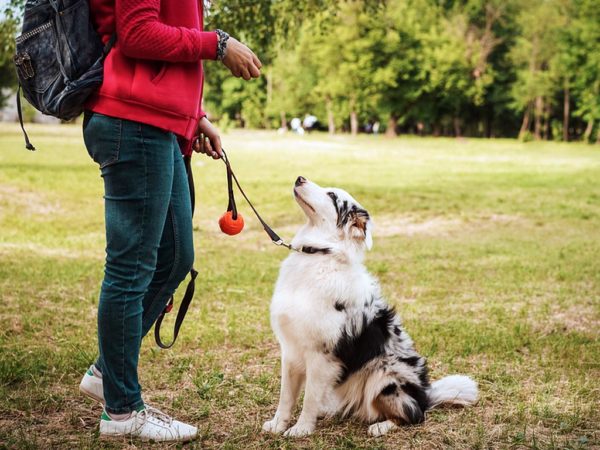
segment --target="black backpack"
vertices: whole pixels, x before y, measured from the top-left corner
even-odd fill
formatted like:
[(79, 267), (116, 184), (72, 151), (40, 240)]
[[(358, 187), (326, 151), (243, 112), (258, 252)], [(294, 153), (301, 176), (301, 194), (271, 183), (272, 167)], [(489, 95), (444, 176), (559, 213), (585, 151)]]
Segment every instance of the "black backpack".
[(24, 129), (20, 101), (21, 89), (25, 97), (36, 109), (45, 114), (69, 121), (82, 113), (84, 104), (89, 95), (101, 85), (103, 78), (103, 60), (117, 37), (114, 34), (104, 47), (90, 20), (88, 0), (27, 0), (24, 11), (22, 33), (16, 39), (16, 53), (14, 57), (19, 83), (19, 89), (17, 93), (17, 106), (21, 127), (23, 131), (27, 149), (35, 150)]

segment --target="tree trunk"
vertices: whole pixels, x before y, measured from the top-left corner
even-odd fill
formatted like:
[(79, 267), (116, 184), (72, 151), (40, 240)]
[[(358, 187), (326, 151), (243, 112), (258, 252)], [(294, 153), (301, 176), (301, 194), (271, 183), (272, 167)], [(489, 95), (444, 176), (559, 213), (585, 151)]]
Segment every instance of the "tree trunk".
[(436, 123), (433, 124), (433, 136), (435, 137), (439, 137), (441, 134), (441, 129), (440, 124), (436, 122)]
[(518, 137), (521, 141), (523, 139), (525, 134), (529, 129), (530, 116), (531, 104), (528, 104), (525, 111), (523, 118), (522, 124), (519, 133)]
[(590, 119), (587, 124), (584, 134), (584, 141), (586, 142), (590, 142), (591, 135), (593, 130), (594, 120), (592, 119)]
[(285, 111), (281, 111), (280, 114), (280, 120), (281, 128), (283, 129), (287, 129), (287, 122), (286, 115)]
[(461, 131), (460, 120), (456, 115), (453, 119), (453, 122), (455, 137), (459, 138), (460, 136), (461, 138)]
[(551, 134), (550, 125), (550, 120), (552, 111), (551, 110), (551, 104), (549, 100), (545, 102), (544, 127), (543, 136), (543, 140), (547, 140), (551, 139), (550, 132)]
[(534, 125), (534, 136), (536, 140), (541, 140), (541, 133), (542, 129), (541, 124), (543, 112), (543, 99), (541, 96), (537, 96), (535, 100), (535, 105), (534, 118), (535, 116)]
[(326, 98), (326, 105), (328, 121), (328, 130), (329, 134), (333, 135), (336, 131), (335, 126), (335, 120), (333, 111), (332, 102), (330, 98)]
[(267, 105), (271, 104), (272, 100), (273, 89), (272, 70), (271, 66), (269, 68), (266, 75), (267, 89), (267, 96), (266, 101)]
[(355, 137), (358, 133), (358, 127), (359, 127), (357, 114), (356, 109), (356, 102), (354, 98), (352, 98), (350, 102), (350, 110), (351, 108), (350, 117), (350, 121), (351, 135)]
[(358, 120), (356, 111), (353, 109), (351, 112), (350, 116), (350, 120), (351, 132), (352, 136), (356, 136), (358, 133)]
[(564, 97), (563, 108), (563, 140), (568, 143), (569, 137), (569, 126), (570, 104), (570, 95), (569, 86), (567, 81), (565, 81)]
[(396, 129), (397, 127), (397, 117), (393, 114), (389, 116), (385, 135), (388, 137), (396, 137), (397, 135)]

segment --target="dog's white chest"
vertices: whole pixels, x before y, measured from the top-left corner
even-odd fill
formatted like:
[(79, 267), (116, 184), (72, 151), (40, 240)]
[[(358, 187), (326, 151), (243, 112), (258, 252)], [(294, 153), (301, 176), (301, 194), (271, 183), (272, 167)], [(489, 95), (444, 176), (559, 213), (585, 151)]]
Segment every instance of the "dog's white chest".
[(358, 302), (361, 306), (366, 291), (360, 287), (369, 281), (363, 278), (363, 273), (354, 273), (350, 270), (340, 270), (327, 264), (320, 264), (315, 260), (298, 261), (299, 258), (290, 257), (282, 265), (271, 304), (271, 321), (273, 329), (284, 350), (295, 349), (301, 352), (313, 350), (322, 351), (324, 347), (331, 348), (339, 338), (349, 317), (348, 313), (356, 308)]

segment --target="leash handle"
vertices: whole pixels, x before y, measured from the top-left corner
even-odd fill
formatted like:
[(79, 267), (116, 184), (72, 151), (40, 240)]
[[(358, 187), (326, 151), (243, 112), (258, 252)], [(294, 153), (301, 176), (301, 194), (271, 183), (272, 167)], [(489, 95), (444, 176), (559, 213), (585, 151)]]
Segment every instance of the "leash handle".
[[(169, 349), (174, 345), (177, 339), (180, 329), (193, 298), (195, 287), (195, 283), (198, 273), (193, 267), (190, 271), (190, 279), (187, 286), (178, 311), (174, 326), (173, 338), (170, 344), (166, 344), (161, 340), (160, 333), (161, 325), (166, 314), (170, 312), (173, 306), (174, 298), (172, 295), (167, 305), (156, 321), (154, 328), (154, 332), (155, 340), (158, 346), (163, 349)], [(191, 166), (191, 155), (184, 156), (184, 161), (187, 177), (190, 196), (192, 215), (193, 216), (195, 209), (195, 192), (193, 176)]]
[(173, 337), (170, 344), (165, 344), (160, 337), (160, 331), (161, 325), (166, 313), (170, 312), (173, 306), (174, 299), (172, 295), (167, 306), (160, 315), (157, 320), (154, 329), (155, 340), (158, 346), (163, 349), (169, 349), (174, 345), (177, 339), (180, 329), (192, 300), (195, 289), (195, 282), (198, 272), (192, 268), (190, 272), (191, 278), (187, 286), (186, 291), (180, 305), (175, 322)]

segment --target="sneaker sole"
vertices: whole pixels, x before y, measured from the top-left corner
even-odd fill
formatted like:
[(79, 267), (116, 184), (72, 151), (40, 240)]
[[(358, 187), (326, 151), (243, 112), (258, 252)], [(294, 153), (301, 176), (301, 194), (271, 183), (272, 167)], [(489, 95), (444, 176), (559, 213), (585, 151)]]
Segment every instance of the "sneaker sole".
[(104, 405), (104, 399), (99, 397), (93, 393), (84, 389), (82, 386), (79, 386), (79, 389), (80, 393)]
[(109, 441), (117, 441), (125, 439), (132, 440), (130, 439), (137, 440), (144, 442), (169, 443), (186, 443), (191, 442), (197, 439), (198, 435), (189, 438), (176, 440), (166, 439), (168, 440), (158, 440), (144, 437), (136, 436), (129, 434), (111, 434), (99, 433), (99, 439)]

